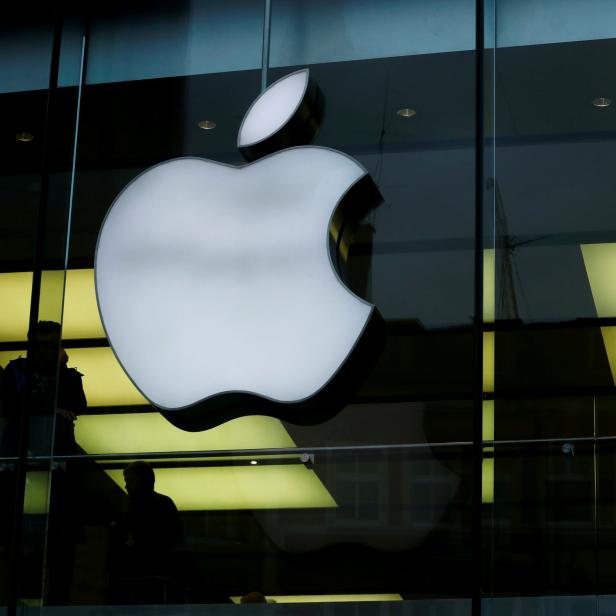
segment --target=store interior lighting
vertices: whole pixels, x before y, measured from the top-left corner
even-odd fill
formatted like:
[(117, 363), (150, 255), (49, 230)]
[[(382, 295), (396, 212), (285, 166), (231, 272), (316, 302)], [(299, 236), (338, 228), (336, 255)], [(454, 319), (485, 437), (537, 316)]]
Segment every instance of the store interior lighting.
[[(600, 243), (596, 244), (584, 244), (580, 246), (585, 267), (589, 282), (598, 318), (616, 318), (616, 287), (614, 283), (616, 271), (616, 243)], [(613, 380), (616, 385), (616, 326), (604, 326), (600, 328)]]
[[(285, 604), (300, 603), (329, 603), (352, 602), (378, 602), (403, 601), (401, 594), (391, 593), (387, 594), (359, 594), (315, 595), (267, 595), (265, 597), (268, 602)], [(241, 604), (241, 596), (233, 596), (229, 598), (236, 604)]]
[[(72, 269), (66, 271), (66, 294), (63, 293), (64, 279), (64, 270), (48, 270), (43, 272), (41, 284), (41, 303), (39, 311), (39, 320), (63, 321), (63, 339), (88, 339), (105, 338), (105, 333), (99, 316), (94, 285), (94, 273), (91, 269)], [(32, 284), (32, 272), (0, 273), (0, 297), (4, 298), (0, 305), (0, 342), (20, 342), (26, 340), (27, 334)]]

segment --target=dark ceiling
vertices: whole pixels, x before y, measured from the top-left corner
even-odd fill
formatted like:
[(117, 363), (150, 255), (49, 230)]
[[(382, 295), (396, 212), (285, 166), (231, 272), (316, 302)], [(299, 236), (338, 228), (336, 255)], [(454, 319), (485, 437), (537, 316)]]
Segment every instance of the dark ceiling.
[[(352, 154), (412, 150), (420, 148), (470, 147), (474, 145), (474, 52), (457, 52), (315, 65), (310, 68), (325, 95), (327, 111), (317, 143), (342, 149)], [(235, 146), (237, 131), (247, 107), (259, 91), (260, 71), (240, 71), (236, 72), (86, 86), (83, 96), (79, 146), (79, 169), (143, 167), (177, 156), (200, 156), (239, 161)], [(614, 88), (611, 59), (616, 51), (616, 43), (613, 39), (593, 41), (498, 49), (495, 56), (496, 70), (492, 78), (492, 57), (486, 59), (486, 104), (490, 115), (493, 81), (496, 87), (496, 133), (500, 144), (603, 139), (616, 135), (616, 109), (595, 109), (590, 102), (598, 96), (609, 96)], [(2, 166), (4, 174), (37, 173), (47, 91), (34, 91), (0, 95), (2, 118)], [(75, 109), (75, 88), (64, 88), (57, 92), (54, 123), (57, 127), (53, 148), (52, 167), (58, 171), (69, 168)], [(30, 144), (17, 143), (13, 137), (20, 131), (32, 132), (37, 138)], [(217, 128), (212, 131), (199, 131), (195, 124), (205, 118), (216, 120)], [(394, 112), (403, 107), (414, 107), (418, 116), (403, 120)], [(297, 67), (269, 70), (270, 82)]]

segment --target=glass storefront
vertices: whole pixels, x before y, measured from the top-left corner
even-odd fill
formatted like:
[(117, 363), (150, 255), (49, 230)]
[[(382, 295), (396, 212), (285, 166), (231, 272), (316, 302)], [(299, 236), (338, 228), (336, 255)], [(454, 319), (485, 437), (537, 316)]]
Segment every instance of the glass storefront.
[[(612, 572), (614, 429), (616, 314), (612, 154), (616, 123), (611, 56), (616, 39), (616, 5), (598, 0), (189, 0), (159, 1), (15, 8), (0, 27), (0, 109), (3, 119), (0, 185), (0, 364), (2, 371), (0, 430), (0, 614), (227, 614), (231, 610), (333, 615), (609, 614), (616, 603)], [(238, 131), (248, 108), (267, 86), (305, 67), (323, 95), (323, 117), (312, 145), (341, 152), (362, 164), (383, 198), (329, 249), (347, 288), (377, 308), (385, 323), (386, 341), (341, 408), (326, 406), (296, 421), (267, 415), (248, 400), (234, 418), (204, 430), (186, 431), (172, 425), (142, 394), (117, 360), (99, 314), (94, 269), (99, 232), (117, 195), (147, 169), (176, 158), (201, 158), (236, 167), (247, 163), (238, 148)], [(242, 239), (204, 246), (205, 230), (186, 224), (186, 234), (151, 239), (160, 250), (146, 265), (159, 271), (171, 306), (187, 275), (224, 277), (230, 254), (263, 241), (268, 225), (257, 196), (245, 191), (254, 204)], [(175, 312), (152, 329), (145, 353), (161, 358), (163, 378), (181, 391), (202, 355), (224, 364), (191, 335), (213, 319), (213, 300)], [(156, 308), (137, 280), (125, 291), (146, 316)], [(188, 255), (209, 249), (220, 263), (220, 275)], [(299, 244), (300, 227), (266, 241)], [(184, 216), (180, 197), (168, 202), (169, 221)], [(251, 334), (238, 322), (229, 345)], [(284, 383), (294, 376), (290, 365), (275, 378)], [(171, 339), (180, 353), (160, 354)], [(142, 332), (145, 324), (131, 321), (125, 329)], [(204, 200), (216, 189), (203, 180)], [(302, 311), (296, 327), (309, 327)]]

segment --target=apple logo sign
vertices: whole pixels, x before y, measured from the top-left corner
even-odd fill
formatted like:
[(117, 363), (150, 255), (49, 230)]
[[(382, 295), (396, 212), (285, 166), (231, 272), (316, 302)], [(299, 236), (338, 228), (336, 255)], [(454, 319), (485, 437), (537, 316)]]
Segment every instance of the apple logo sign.
[(318, 423), (337, 413), (366, 377), (384, 343), (384, 323), (376, 308), (350, 291), (343, 281), (340, 244), (350, 228), (383, 200), (365, 168), (351, 157), (330, 148), (307, 146), (319, 127), (323, 111), (323, 96), (306, 68), (283, 77), (260, 94), (248, 110), (239, 129), (238, 147), (249, 163), (239, 167), (189, 156), (165, 161), (141, 173), (122, 190), (109, 209), (99, 232), (95, 257), (95, 287), (101, 319), (113, 352), (135, 386), (172, 424), (189, 431), (204, 430), (241, 415), (264, 414), (300, 424)]

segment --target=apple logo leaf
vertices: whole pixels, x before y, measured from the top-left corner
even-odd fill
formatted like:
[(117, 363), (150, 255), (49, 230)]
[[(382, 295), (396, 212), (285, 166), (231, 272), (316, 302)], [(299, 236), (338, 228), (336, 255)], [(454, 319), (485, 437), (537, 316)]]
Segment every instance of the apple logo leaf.
[(306, 69), (281, 78), (261, 94), (247, 112), (239, 131), (238, 146), (249, 162), (241, 167), (190, 156), (160, 162), (137, 176), (117, 195), (100, 228), (95, 255), (95, 286), (100, 315), (110, 345), (122, 368), (141, 393), (174, 425), (188, 431), (205, 430), (242, 415), (265, 414), (299, 424), (316, 424), (338, 413), (368, 375), (385, 344), (385, 324), (375, 305), (356, 295), (345, 282), (345, 244), (362, 216), (382, 202), (381, 194), (365, 168), (351, 156), (330, 148), (306, 145), (318, 129), (324, 108), (322, 95)]
[(310, 77), (310, 70), (306, 68), (287, 75), (272, 84), (255, 99), (245, 115), (238, 133), (237, 147), (247, 161), (253, 161), (272, 153), (289, 147), (308, 144), (317, 132), (322, 120), (324, 108), (324, 99), (317, 85)]

